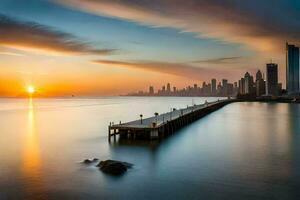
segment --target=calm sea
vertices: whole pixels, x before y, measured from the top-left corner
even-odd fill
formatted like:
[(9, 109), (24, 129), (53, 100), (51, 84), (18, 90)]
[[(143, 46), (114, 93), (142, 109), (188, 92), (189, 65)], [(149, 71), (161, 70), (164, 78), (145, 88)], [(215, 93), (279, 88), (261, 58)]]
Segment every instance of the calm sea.
[[(203, 103), (206, 99), (213, 102), (217, 98), (211, 98), (123, 97), (108, 97), (104, 98), (80, 99), (0, 99), (0, 199), (128, 199), (274, 199), (300, 199), (300, 105), (294, 104), (266, 103), (237, 103), (231, 104), (182, 129), (172, 136), (160, 142), (108, 143), (107, 134), (107, 127), (110, 121), (117, 123), (137, 119), (139, 115), (152, 116), (154, 112), (168, 112), (172, 107), (181, 108), (194, 103)], [(104, 174), (93, 165), (87, 166), (80, 163), (83, 159), (95, 157), (101, 159), (114, 159), (133, 163), (135, 167), (120, 177), (112, 177)]]

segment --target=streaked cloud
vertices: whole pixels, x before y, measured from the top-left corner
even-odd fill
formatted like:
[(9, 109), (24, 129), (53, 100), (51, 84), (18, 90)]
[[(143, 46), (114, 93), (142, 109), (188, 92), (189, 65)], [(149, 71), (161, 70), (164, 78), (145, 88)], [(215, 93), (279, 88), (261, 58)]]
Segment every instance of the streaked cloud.
[(178, 29), (184, 32), (194, 32), (200, 37), (216, 39), (221, 41), (228, 42), (240, 43), (259, 51), (266, 52), (275, 52), (282, 51), (285, 41), (290, 41), (300, 43), (300, 18), (299, 5), (291, 0), (263, 1), (259, 0), (245, 0), (241, 1), (225, 0), (152, 0), (84, 0), (60, 0), (56, 2), (81, 10), (95, 14), (123, 19), (155, 27), (169, 27)]
[(223, 58), (219, 58), (207, 59), (194, 61), (191, 63), (195, 63), (212, 64), (217, 64), (215, 65), (222, 64), (230, 64), (239, 63), (240, 60), (244, 58), (240, 57), (221, 57)]
[(11, 56), (15, 56), (24, 57), (25, 55), (17, 53), (11, 52), (2, 51), (1, 53), (0, 51), (0, 55)]
[[(92, 47), (89, 43), (81, 42), (76, 37), (71, 34), (55, 30), (52, 28), (35, 23), (31, 22), (24, 22), (4, 16), (5, 15), (0, 15), (0, 46), (7, 47), (24, 50), (35, 51), (42, 51), (50, 53), (63, 54), (73, 54), (104, 55), (111, 54), (116, 50), (112, 49), (100, 49)], [(7, 55), (14, 55), (9, 53), (5, 53)]]
[[(161, 73), (165, 74), (178, 76), (190, 78), (198, 80), (202, 80), (207, 78), (208, 77), (212, 77), (221, 72), (222, 72), (222, 69), (212, 69), (196, 67), (188, 64), (178, 63), (163, 62), (147, 61), (127, 61), (105, 60), (96, 60), (92, 62), (94, 63), (101, 64), (107, 66), (116, 67), (120, 67), (132, 69), (144, 70), (148, 71)], [(223, 72), (223, 75), (226, 74), (226, 72)]]

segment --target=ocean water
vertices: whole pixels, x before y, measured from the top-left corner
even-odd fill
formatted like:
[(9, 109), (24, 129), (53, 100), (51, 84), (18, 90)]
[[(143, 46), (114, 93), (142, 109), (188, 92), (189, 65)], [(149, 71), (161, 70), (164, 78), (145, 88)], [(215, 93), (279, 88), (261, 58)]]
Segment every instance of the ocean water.
[[(172, 107), (181, 108), (194, 103), (202, 103), (206, 100), (213, 101), (217, 98), (152, 97), (105, 97), (89, 99), (0, 99), (0, 199), (128, 199), (269, 199), (300, 199), (300, 104), (264, 103), (232, 103), (180, 130), (174, 135), (160, 142), (108, 142), (107, 133), (108, 124), (112, 121), (116, 123), (137, 119), (141, 113), (146, 117), (156, 112), (168, 112)], [(104, 174), (93, 165), (85, 165), (80, 162), (85, 158), (94, 158), (105, 159), (114, 159), (133, 163), (134, 167), (123, 176), (115, 177)]]

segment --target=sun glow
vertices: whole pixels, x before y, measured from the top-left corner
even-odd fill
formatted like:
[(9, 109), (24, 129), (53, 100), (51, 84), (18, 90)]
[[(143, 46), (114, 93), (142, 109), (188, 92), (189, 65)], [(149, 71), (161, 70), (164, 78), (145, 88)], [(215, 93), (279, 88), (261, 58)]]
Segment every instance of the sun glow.
[(35, 93), (35, 89), (34, 86), (28, 86), (27, 88), (27, 92), (28, 94), (32, 94)]

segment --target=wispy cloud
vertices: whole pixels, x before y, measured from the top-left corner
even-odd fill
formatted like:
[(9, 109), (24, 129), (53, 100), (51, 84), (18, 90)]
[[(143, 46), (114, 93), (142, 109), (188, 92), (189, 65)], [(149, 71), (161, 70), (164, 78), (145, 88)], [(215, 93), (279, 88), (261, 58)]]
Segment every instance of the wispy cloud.
[(295, 1), (291, 0), (264, 1), (258, 0), (245, 0), (241, 1), (223, 0), (151, 0), (84, 0), (53, 0), (55, 1), (74, 8), (99, 15), (119, 18), (155, 27), (170, 27), (178, 29), (184, 32), (192, 32), (197, 33), (200, 37), (204, 37), (216, 39), (227, 42), (237, 42), (260, 51), (274, 52), (283, 49), (286, 40), (300, 43), (300, 17), (299, 6), (295, 5)]
[(171, 75), (173, 75), (190, 78), (200, 80), (206, 79), (208, 77), (212, 77), (219, 73), (221, 69), (215, 70), (217, 69), (212, 69), (196, 67), (193, 66), (188, 64), (176, 63), (165, 62), (147, 61), (127, 61), (105, 60), (96, 60), (92, 62), (94, 63), (101, 64), (106, 66), (117, 67), (136, 69), (143, 70)]
[(23, 57), (26, 55), (17, 53), (3, 51), (1, 53), (0, 51), (0, 55), (10, 56), (14, 56)]
[(206, 59), (202, 60), (198, 60), (191, 62), (194, 63), (209, 64), (213, 64), (217, 65), (222, 64), (232, 64), (239, 63), (239, 61), (243, 58), (241, 57), (222, 57), (220, 58)]
[(74, 54), (85, 54), (104, 55), (111, 54), (116, 50), (112, 49), (100, 49), (92, 47), (90, 44), (83, 42), (79, 42), (78, 38), (77, 38), (71, 34), (55, 30), (52, 28), (35, 23), (31, 22), (24, 22), (4, 16), (5, 15), (0, 15), (0, 46), (15, 48), (16, 49), (42, 51), (55, 53)]

